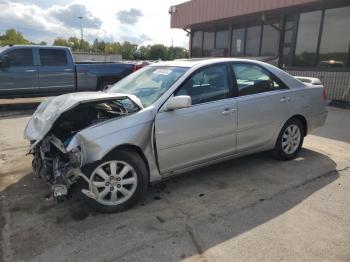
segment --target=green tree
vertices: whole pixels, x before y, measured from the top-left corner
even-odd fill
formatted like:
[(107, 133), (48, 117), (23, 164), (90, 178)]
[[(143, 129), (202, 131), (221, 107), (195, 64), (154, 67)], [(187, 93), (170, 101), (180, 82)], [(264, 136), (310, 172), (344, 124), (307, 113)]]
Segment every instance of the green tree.
[(135, 56), (134, 56), (137, 50), (137, 45), (129, 42), (124, 42), (122, 45), (122, 52), (121, 52), (123, 59), (131, 60), (135, 59)]
[(188, 58), (188, 52), (185, 48), (179, 47), (169, 47), (168, 50), (168, 55), (167, 59), (170, 60), (184, 58)]
[(63, 46), (70, 47), (70, 45), (66, 39), (62, 38), (58, 37), (60, 38), (56, 38), (53, 43), (53, 45), (58, 46)]
[(100, 41), (97, 39), (96, 38), (91, 46), (91, 51), (93, 52), (97, 52), (104, 53), (105, 49), (105, 43), (104, 41)]
[(118, 42), (113, 42), (111, 43), (106, 43), (105, 49), (105, 53), (110, 54), (121, 54), (122, 52), (122, 45)]
[(141, 46), (138, 50), (138, 55), (139, 55), (138, 59), (141, 60), (147, 60), (149, 59), (150, 49), (150, 45), (146, 46)]
[(149, 54), (149, 59), (153, 60), (157, 60), (159, 59), (163, 60), (167, 60), (168, 56), (167, 47), (161, 44), (155, 44), (150, 47)]
[(26, 39), (24, 37), (21, 32), (19, 32), (15, 29), (9, 29), (4, 33), (6, 34), (0, 35), (0, 44), (3, 46), (7, 45), (24, 44), (30, 44), (30, 42)]
[(73, 51), (78, 51), (81, 49), (80, 45), (81, 47), (80, 39), (79, 39), (76, 37), (71, 37), (68, 39), (68, 43), (72, 50)]

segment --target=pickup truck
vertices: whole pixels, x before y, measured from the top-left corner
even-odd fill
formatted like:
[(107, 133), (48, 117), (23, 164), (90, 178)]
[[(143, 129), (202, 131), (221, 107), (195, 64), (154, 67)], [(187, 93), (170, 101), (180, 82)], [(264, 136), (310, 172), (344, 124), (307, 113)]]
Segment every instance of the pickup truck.
[(141, 66), (132, 62), (126, 63), (109, 63), (97, 62), (75, 63), (70, 49), (66, 47), (46, 46), (26, 46), (20, 45), (14, 46), (0, 47), (0, 97), (18, 97), (39, 96), (54, 95), (74, 92), (103, 90), (109, 85), (114, 83), (136, 70)]

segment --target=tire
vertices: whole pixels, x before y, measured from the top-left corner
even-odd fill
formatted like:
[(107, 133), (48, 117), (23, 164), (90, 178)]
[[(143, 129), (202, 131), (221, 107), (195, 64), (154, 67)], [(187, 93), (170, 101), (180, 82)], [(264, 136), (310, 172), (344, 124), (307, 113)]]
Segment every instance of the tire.
[[(148, 169), (143, 159), (135, 151), (128, 149), (124, 149), (120, 150), (117, 150), (107, 156), (103, 159), (92, 164), (83, 167), (82, 172), (90, 179), (88, 184), (85, 180), (80, 182), (81, 187), (88, 189), (100, 197), (98, 201), (83, 194), (83, 198), (92, 209), (102, 213), (112, 213), (125, 211), (134, 205), (140, 200), (147, 189), (149, 181)], [(114, 170), (113, 166), (114, 164), (116, 172), (111, 171)]]
[(102, 80), (98, 85), (97, 90), (99, 91), (103, 91), (107, 89), (109, 85), (111, 85), (117, 82), (117, 80), (113, 81), (114, 80)]
[(302, 123), (296, 118), (292, 118), (286, 122), (281, 131), (276, 142), (275, 147), (273, 151), (273, 155), (277, 158), (281, 160), (291, 160), (297, 157), (302, 147), (304, 139), (304, 127)]

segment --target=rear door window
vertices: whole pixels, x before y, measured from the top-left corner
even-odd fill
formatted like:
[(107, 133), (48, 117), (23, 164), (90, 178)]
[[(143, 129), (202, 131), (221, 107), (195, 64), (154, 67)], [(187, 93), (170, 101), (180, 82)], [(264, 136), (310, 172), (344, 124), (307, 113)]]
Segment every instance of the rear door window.
[(238, 91), (238, 95), (241, 96), (254, 94), (267, 92), (285, 89), (287, 88), (283, 83), (269, 72), (260, 66), (252, 64), (238, 63), (232, 63), (231, 66), (236, 78), (237, 85)]
[(10, 67), (15, 67), (32, 66), (34, 65), (33, 58), (33, 50), (29, 48), (25, 48), (27, 49), (16, 49), (8, 52), (6, 55), (8, 58)]
[(51, 49), (41, 49), (39, 50), (40, 58), (40, 62), (42, 66), (63, 66), (68, 65), (67, 55), (65, 50)]

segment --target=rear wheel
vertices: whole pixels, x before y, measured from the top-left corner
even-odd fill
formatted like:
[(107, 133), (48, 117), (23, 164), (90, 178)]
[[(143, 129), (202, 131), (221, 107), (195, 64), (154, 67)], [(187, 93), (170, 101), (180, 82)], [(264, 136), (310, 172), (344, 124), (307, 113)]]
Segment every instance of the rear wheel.
[(87, 201), (88, 205), (97, 211), (107, 213), (120, 212), (129, 208), (139, 200), (147, 189), (148, 181), (148, 171), (146, 165), (141, 157), (135, 152), (131, 150), (119, 150), (106, 157), (102, 160), (83, 168), (84, 173), (89, 179), (89, 183), (84, 187), (93, 193), (95, 199), (88, 197), (84, 195)]
[(116, 80), (112, 81), (114, 80), (104, 80), (100, 81), (100, 82), (97, 88), (100, 91), (104, 91), (108, 89), (110, 85), (112, 85), (117, 82)]
[(283, 127), (280, 133), (278, 138), (273, 152), (276, 157), (283, 160), (289, 160), (293, 159), (297, 156), (301, 149), (303, 143), (304, 137), (304, 128), (301, 122), (297, 118), (293, 118), (287, 121)]

